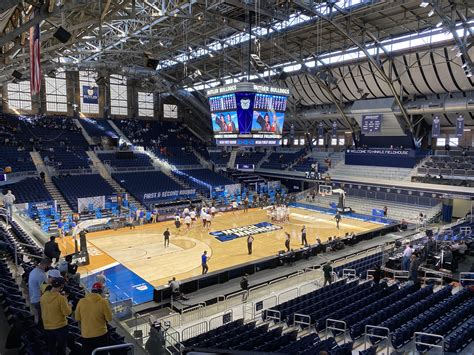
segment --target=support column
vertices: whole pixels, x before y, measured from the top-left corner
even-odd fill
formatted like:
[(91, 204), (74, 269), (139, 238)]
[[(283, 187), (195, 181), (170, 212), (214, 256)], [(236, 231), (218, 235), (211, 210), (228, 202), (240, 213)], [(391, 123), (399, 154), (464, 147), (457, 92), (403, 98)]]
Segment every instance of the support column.
[(451, 223), (452, 219), (453, 211), (453, 199), (443, 199), (442, 204), (442, 218), (443, 222), (450, 223)]

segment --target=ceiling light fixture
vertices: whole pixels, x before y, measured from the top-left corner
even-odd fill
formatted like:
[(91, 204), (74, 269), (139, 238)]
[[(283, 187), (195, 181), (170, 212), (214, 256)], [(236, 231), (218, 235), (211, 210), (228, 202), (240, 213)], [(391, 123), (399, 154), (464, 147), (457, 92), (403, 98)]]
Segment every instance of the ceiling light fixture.
[(427, 16), (429, 17), (433, 16), (435, 12), (434, 9), (431, 9)]
[(428, 7), (426, 6), (430, 5), (430, 3), (426, 1), (422, 1), (419, 6), (423, 8)]

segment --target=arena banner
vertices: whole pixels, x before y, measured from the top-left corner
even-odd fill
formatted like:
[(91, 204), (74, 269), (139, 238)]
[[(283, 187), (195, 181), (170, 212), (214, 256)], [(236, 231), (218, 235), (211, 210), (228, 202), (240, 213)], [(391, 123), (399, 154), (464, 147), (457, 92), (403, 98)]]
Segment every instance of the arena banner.
[(84, 103), (93, 104), (98, 104), (99, 92), (99, 88), (96, 86), (91, 86), (85, 85), (82, 87), (83, 91), (83, 101)]
[(238, 238), (247, 237), (253, 235), (265, 233), (282, 229), (282, 227), (268, 222), (261, 222), (261, 223), (229, 229), (221, 231), (210, 232), (216, 239), (222, 242), (233, 240)]
[(90, 205), (92, 205), (94, 209), (98, 208), (103, 209), (105, 208), (105, 196), (94, 196), (92, 197), (78, 198), (78, 212), (81, 212), (85, 210), (89, 210)]
[(334, 121), (332, 124), (332, 138), (336, 138), (337, 136), (337, 121)]
[(345, 155), (345, 165), (362, 165), (379, 166), (394, 167), (413, 168), (421, 157), (417, 155), (416, 151), (411, 149), (395, 149), (384, 148), (380, 149), (347, 149)]
[(36, 202), (26, 203), (26, 209), (28, 210), (28, 214), (31, 218), (31, 216), (36, 216), (41, 211), (48, 210), (53, 211), (57, 211), (57, 204), (55, 200), (50, 200), (52, 201)]
[(318, 137), (321, 138), (324, 136), (324, 131), (323, 124), (321, 121), (318, 126)]
[(240, 195), (241, 193), (241, 184), (228, 184), (230, 185), (225, 185), (225, 190), (228, 195)]
[(436, 116), (433, 118), (432, 129), (432, 138), (438, 138), (440, 135), (440, 120), (438, 116)]
[(145, 193), (143, 196), (143, 200), (156, 200), (172, 198), (179, 197), (191, 197), (195, 195), (197, 190), (193, 189), (186, 189), (184, 190), (160, 191), (158, 192)]
[(463, 136), (464, 132), (464, 116), (460, 115), (457, 119), (456, 122), (456, 137), (460, 138)]

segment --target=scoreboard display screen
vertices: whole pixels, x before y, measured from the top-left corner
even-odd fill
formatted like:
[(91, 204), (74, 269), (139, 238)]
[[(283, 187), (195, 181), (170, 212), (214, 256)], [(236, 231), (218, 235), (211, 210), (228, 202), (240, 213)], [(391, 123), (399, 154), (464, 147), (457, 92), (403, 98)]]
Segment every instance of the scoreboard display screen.
[(270, 146), (281, 145), (281, 140), (289, 90), (285, 88), (278, 88), (249, 83), (240, 83), (212, 89), (207, 92), (211, 115), (212, 125), (217, 145), (250, 146)]

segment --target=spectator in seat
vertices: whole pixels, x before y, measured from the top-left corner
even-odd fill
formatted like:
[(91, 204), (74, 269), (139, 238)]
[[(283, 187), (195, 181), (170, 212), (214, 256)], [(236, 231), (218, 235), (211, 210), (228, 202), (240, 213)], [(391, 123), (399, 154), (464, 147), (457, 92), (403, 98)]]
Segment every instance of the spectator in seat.
[(374, 270), (373, 275), (373, 281), (375, 285), (379, 284), (380, 281), (382, 277), (382, 271), (380, 266), (378, 265), (377, 265)]
[(64, 278), (54, 278), (51, 283), (51, 289), (43, 294), (40, 301), (41, 307), (41, 311), (49, 354), (65, 355), (67, 346), (68, 330), (67, 325), (68, 323), (67, 318), (72, 312), (72, 307), (65, 296), (61, 294), (65, 283)]
[(77, 263), (72, 264), (72, 255), (67, 255), (64, 260), (59, 266), (58, 268), (60, 272), (65, 274), (68, 280), (72, 280), (79, 285), (80, 281), (80, 273), (77, 272), (78, 267)]
[(45, 244), (44, 249), (44, 255), (50, 259), (56, 261), (54, 262), (58, 262), (61, 252), (58, 245), (55, 241), (56, 236), (50, 236), (50, 241)]
[(103, 287), (101, 283), (96, 282), (92, 287), (91, 292), (79, 301), (75, 313), (76, 320), (80, 322), (82, 342), (82, 355), (90, 355), (94, 349), (110, 345), (107, 328), (107, 322), (112, 321), (112, 313), (108, 301), (102, 297)]
[(29, 300), (36, 314), (36, 318), (39, 325), (42, 325), (40, 300), (41, 298), (41, 285), (47, 281), (46, 271), (51, 266), (51, 261), (49, 258), (45, 258), (40, 261), (40, 263), (29, 273), (28, 284)]

